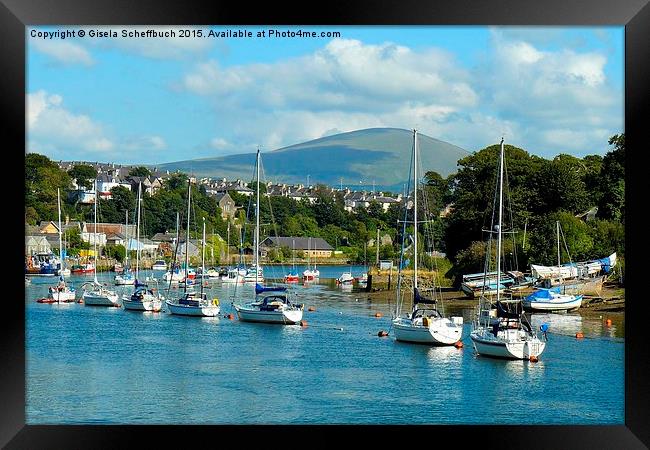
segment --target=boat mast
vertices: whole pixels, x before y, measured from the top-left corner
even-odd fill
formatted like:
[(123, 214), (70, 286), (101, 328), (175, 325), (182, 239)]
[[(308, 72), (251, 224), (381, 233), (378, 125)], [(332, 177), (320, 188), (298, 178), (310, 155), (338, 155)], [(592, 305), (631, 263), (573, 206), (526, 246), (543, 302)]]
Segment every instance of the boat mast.
[(205, 267), (205, 231), (206, 227), (205, 222), (205, 216), (203, 219), (203, 230), (202, 251), (202, 263), (201, 284), (201, 293), (200, 297), (202, 300), (203, 296), (204, 283)]
[(97, 208), (98, 198), (97, 185), (97, 181), (95, 178), (94, 185), (95, 194), (94, 209), (94, 230), (93, 243), (95, 270), (94, 281), (96, 285), (99, 284), (97, 277), (98, 266), (97, 249)]
[[(418, 232), (417, 203), (418, 176), (417, 167), (417, 131), (415, 128), (413, 131), (414, 146), (413, 155), (414, 189), (414, 292), (418, 285), (418, 260), (417, 256), (418, 242)], [(415, 303), (413, 306), (415, 307)]]
[(185, 249), (185, 275), (184, 292), (187, 292), (188, 279), (189, 271), (189, 240), (190, 218), (190, 208), (191, 186), (191, 181), (188, 177), (188, 198), (187, 219), (187, 223)]
[(502, 203), (503, 199), (503, 173), (504, 151), (504, 141), (502, 136), (500, 151), (499, 187), (499, 204), (498, 223), (497, 246), (497, 281), (496, 285), (497, 293), (497, 302), (500, 302), (500, 291), (501, 269), (501, 252), (502, 232), (501, 228), (503, 207)]
[(58, 215), (59, 247), (59, 257), (60, 261), (59, 270), (59, 275), (63, 278), (63, 258), (62, 235), (61, 212), (60, 194), (60, 190), (61, 189), (57, 188)]
[(256, 217), (255, 240), (255, 279), (256, 283), (258, 282), (259, 268), (259, 229), (260, 223), (259, 219), (260, 201), (260, 192), (259, 188), (260, 178), (259, 168), (260, 156), (260, 151), (259, 146), (257, 150), (256, 163), (256, 176), (257, 180), (256, 187)]
[(140, 243), (139, 239), (140, 235), (140, 216), (141, 194), (141, 182), (139, 182), (138, 189), (137, 213), (136, 236), (137, 245), (136, 254), (136, 273), (135, 278), (137, 282), (139, 275), (139, 265)]
[(125, 214), (125, 236), (126, 246), (125, 259), (124, 270), (125, 272), (128, 267), (130, 269), (128, 262), (128, 246), (129, 248), (128, 242), (129, 244), (128, 237), (128, 209), (126, 209)]
[[(230, 229), (230, 221), (229, 221), (228, 220), (227, 227), (227, 266), (229, 267), (230, 264), (229, 255)], [(229, 219), (230, 220), (230, 217)]]

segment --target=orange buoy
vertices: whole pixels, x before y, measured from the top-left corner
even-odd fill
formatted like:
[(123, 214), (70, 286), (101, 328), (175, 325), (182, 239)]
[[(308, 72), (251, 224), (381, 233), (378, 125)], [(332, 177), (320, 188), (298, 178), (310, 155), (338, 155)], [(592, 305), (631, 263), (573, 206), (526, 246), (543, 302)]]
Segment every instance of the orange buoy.
[(606, 322), (606, 326), (610, 327), (612, 324), (612, 320), (610, 319), (606, 319), (605, 324)]
[(529, 357), (529, 361), (532, 362), (538, 362), (538, 357), (534, 355), (532, 355)]
[(311, 305), (308, 309), (308, 311), (312, 312), (316, 310), (316, 308), (312, 306)]
[(376, 312), (374, 315), (374, 317), (379, 318), (380, 318), (384, 315), (380, 312)]
[(378, 333), (378, 337), (384, 337), (388, 336), (388, 332), (384, 331), (385, 330), (380, 330)]
[(234, 314), (231, 313), (227, 315), (227, 318), (230, 320), (234, 320)]
[(459, 340), (460, 341), (458, 341), (453, 345), (457, 348), (460, 349), (464, 347), (464, 346), (463, 342)]
[(301, 320), (299, 323), (301, 327), (307, 327), (307, 322), (305, 320)]
[(579, 339), (584, 338), (584, 334), (581, 332), (577, 332), (579, 333), (576, 333), (575, 337)]

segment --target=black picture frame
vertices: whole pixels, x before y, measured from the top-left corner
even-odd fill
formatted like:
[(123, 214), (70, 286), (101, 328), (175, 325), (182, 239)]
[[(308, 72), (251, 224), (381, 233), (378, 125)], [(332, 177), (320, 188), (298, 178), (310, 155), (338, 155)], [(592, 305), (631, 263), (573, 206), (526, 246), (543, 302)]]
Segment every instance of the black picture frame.
[(186, 448), (189, 441), (202, 446), (215, 446), (231, 442), (254, 443), (251, 432), (263, 437), (267, 432), (293, 446), (343, 442), (341, 432), (359, 434), (365, 446), (384, 444), (393, 436), (408, 442), (422, 438), (418, 445), (433, 446), (437, 442), (455, 442), (464, 447), (477, 445), (501, 448), (646, 448), (650, 446), (648, 370), (649, 352), (642, 333), (649, 308), (642, 292), (644, 250), (648, 248), (643, 236), (645, 196), (648, 189), (644, 168), (644, 156), (650, 142), (650, 128), (642, 122), (650, 106), (650, 50), (650, 7), (647, 0), (629, 0), (614, 2), (606, 0), (495, 0), (491, 1), (447, 0), (443, 2), (393, 1), (331, 1), (299, 8), (294, 4), (229, 2), (92, 0), (2, 0), (0, 7), (0, 43), (3, 81), (0, 85), (4, 138), (5, 175), (9, 184), (21, 185), (20, 172), (8, 164), (19, 164), (25, 153), (18, 150), (25, 145), (25, 27), (30, 25), (121, 24), (238, 24), (359, 25), (625, 25), (625, 126), (627, 153), (626, 162), (626, 202), (628, 206), (626, 229), (626, 262), (627, 296), (625, 341), (625, 425), (617, 426), (417, 426), (418, 430), (396, 426), (275, 426), (273, 431), (258, 426), (25, 426), (25, 330), (24, 291), (19, 290), (24, 249), (19, 239), (10, 236), (22, 236), (24, 223), (19, 204), (7, 186), (4, 201), (12, 227), (5, 230), (5, 258), (9, 260), (8, 283), (16, 293), (2, 299), (2, 332), (0, 386), (1, 412), (0, 445), (10, 448), (103, 448), (129, 447), (143, 439), (147, 447), (168, 443), (178, 437)]

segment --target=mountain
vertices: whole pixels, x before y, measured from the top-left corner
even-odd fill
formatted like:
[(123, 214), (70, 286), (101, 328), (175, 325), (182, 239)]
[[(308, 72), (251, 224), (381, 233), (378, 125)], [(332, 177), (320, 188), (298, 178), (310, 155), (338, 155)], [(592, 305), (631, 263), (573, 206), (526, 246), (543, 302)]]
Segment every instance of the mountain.
[[(275, 182), (296, 183), (306, 183), (308, 174), (310, 184), (321, 183), (338, 186), (342, 177), (344, 186), (371, 185), (374, 181), (377, 186), (399, 186), (408, 178), (412, 147), (412, 131), (394, 128), (372, 128), (328, 136), (268, 152), (262, 153), (262, 179)], [(245, 153), (219, 157), (180, 161), (158, 165), (159, 169), (173, 171), (178, 170), (198, 176), (234, 179), (252, 180), (255, 162), (255, 153)], [(419, 133), (418, 148), (422, 173), (432, 170), (444, 176), (456, 171), (456, 162), (469, 154), (466, 150)]]

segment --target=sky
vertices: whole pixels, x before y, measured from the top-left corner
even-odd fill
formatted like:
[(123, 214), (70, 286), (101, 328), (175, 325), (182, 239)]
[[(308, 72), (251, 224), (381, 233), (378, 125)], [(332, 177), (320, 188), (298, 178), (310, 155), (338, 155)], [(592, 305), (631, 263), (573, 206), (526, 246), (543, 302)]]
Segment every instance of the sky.
[[(417, 129), (424, 134), (453, 144), (472, 152), (499, 142), (502, 135), (507, 143), (548, 159), (563, 152), (580, 157), (590, 154), (606, 154), (610, 136), (624, 132), (624, 27), (348, 26), (314, 27), (229, 27), (220, 25), (195, 27), (89, 27), (27, 27), (27, 151), (42, 153), (55, 160), (77, 160), (153, 165), (166, 162), (254, 152), (259, 145), (263, 152), (337, 133), (377, 127)], [(122, 31), (174, 31), (175, 37), (122, 37)], [(281, 32), (316, 31), (317, 37), (269, 36), (269, 30)], [(211, 30), (218, 33), (230, 30), (252, 32), (252, 37), (207, 36)], [(111, 30), (119, 36), (90, 37), (94, 32)], [(75, 32), (75, 36), (59, 37), (64, 31)], [(180, 37), (182, 29), (191, 37)]]

